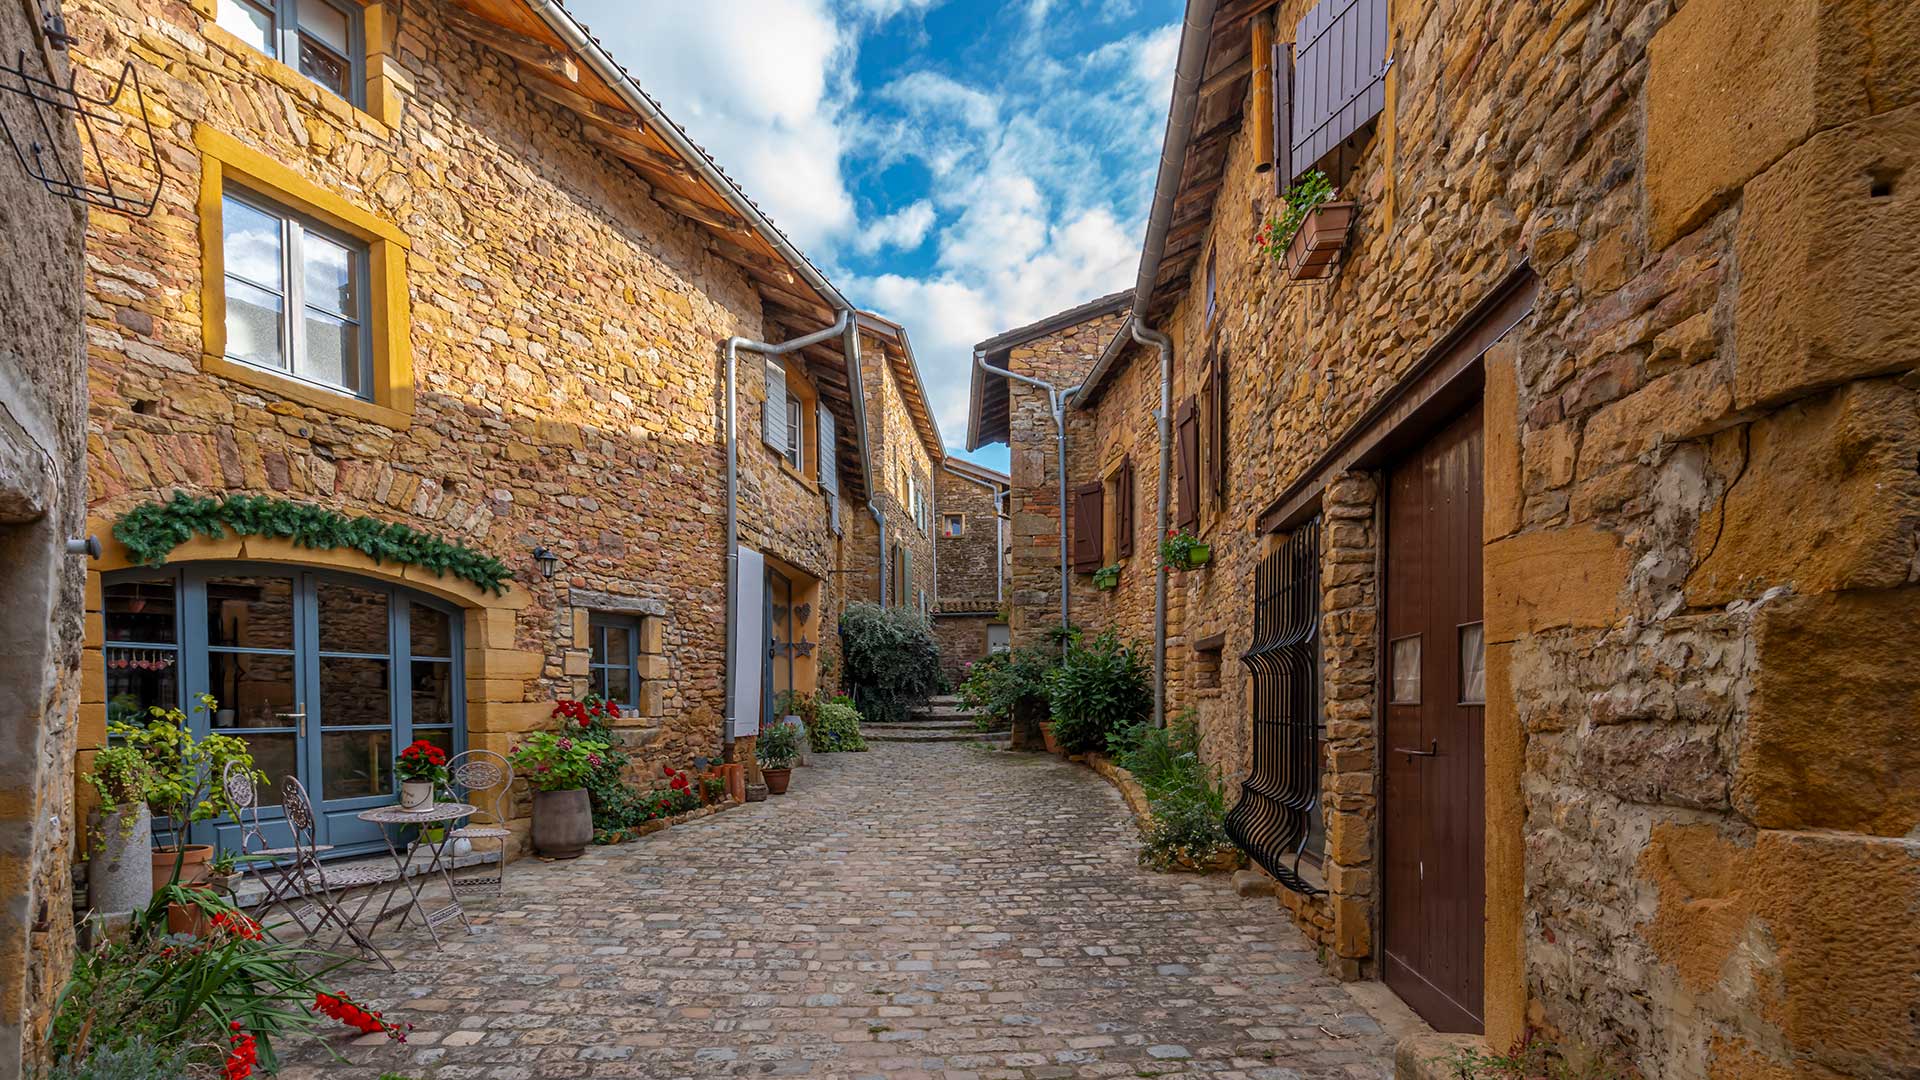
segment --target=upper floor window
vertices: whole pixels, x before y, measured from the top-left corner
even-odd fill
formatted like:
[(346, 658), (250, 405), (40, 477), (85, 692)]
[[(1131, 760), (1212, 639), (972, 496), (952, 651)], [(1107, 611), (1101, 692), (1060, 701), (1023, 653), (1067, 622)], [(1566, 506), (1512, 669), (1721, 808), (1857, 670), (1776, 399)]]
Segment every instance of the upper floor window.
[(257, 196), (228, 188), (223, 198), (222, 221), (226, 309), (226, 357), (251, 365), (284, 373), (370, 399), (372, 342), (364, 314), (368, 275), (368, 245), (321, 226)]
[(804, 404), (799, 398), (789, 393), (786, 401), (787, 417), (787, 440), (783, 455), (796, 470), (804, 470), (804, 444), (806, 430)]
[(964, 514), (950, 513), (943, 515), (943, 526), (942, 535), (946, 538), (961, 538), (965, 532)]
[(359, 92), (364, 58), (362, 12), (358, 5), (344, 0), (219, 0), (217, 25), (266, 54), (296, 67), (302, 74), (329, 91), (358, 105), (362, 101)]

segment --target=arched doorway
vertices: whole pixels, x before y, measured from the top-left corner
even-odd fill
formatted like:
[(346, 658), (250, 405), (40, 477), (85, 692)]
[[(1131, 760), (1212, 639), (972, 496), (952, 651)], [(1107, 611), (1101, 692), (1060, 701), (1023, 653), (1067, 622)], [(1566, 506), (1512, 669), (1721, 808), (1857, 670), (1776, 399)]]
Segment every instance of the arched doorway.
[[(396, 801), (393, 759), (398, 748), (423, 737), (454, 753), (464, 748), (466, 731), (462, 636), (463, 618), (458, 607), (403, 587), (351, 574), (253, 562), (199, 563), (109, 573), (101, 583), (108, 720), (135, 720), (152, 704), (187, 709), (195, 735), (217, 732), (244, 738), (270, 784), (262, 789), (263, 820), (277, 820), (281, 777), (296, 776), (316, 802), (319, 840), (345, 855), (381, 847), (378, 830), (356, 818), (360, 810)], [(236, 827), (226, 820), (195, 825), (194, 841), (236, 846)], [(215, 711), (191, 710), (201, 692), (216, 698)]]

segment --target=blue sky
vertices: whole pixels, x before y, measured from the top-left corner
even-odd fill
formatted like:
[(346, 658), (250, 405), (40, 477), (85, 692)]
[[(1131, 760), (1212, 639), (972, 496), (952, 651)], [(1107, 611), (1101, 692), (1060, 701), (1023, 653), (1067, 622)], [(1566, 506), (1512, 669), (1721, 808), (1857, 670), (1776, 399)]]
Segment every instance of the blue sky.
[[(1171, 84), (1181, 0), (684, 0), (569, 0), (569, 7), (855, 303), (907, 326), (944, 436), (955, 450), (964, 442), (971, 343), (1132, 283)], [(1004, 447), (973, 455), (987, 465), (1005, 467)]]

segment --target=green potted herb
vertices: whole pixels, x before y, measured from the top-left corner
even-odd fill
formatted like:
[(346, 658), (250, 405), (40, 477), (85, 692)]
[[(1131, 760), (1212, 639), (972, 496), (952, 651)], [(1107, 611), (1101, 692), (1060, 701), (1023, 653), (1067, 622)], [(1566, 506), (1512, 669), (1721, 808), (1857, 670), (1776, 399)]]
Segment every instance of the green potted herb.
[(1117, 563), (1094, 570), (1092, 576), (1093, 582), (1098, 589), (1108, 591), (1116, 589), (1120, 577), (1121, 566)]
[(1170, 530), (1160, 546), (1160, 553), (1163, 564), (1177, 570), (1198, 568), (1207, 564), (1211, 557), (1211, 547), (1184, 529)]
[(1355, 202), (1337, 200), (1335, 190), (1323, 171), (1313, 170), (1303, 176), (1284, 193), (1285, 206), (1282, 213), (1267, 220), (1255, 237), (1255, 245), (1269, 258), (1285, 264), (1288, 276), (1294, 280), (1314, 280), (1330, 276), (1344, 247), (1356, 210)]
[(756, 754), (770, 794), (784, 794), (789, 786), (792, 769), (798, 757), (798, 733), (795, 726), (784, 723), (777, 723), (761, 730), (756, 743)]
[(128, 912), (145, 907), (152, 897), (154, 864), (150, 856), (152, 820), (149, 805), (154, 779), (153, 768), (136, 747), (122, 743), (99, 750), (84, 780), (94, 786), (100, 797), (102, 824), (97, 850), (89, 860), (88, 877), (89, 903), (95, 911), (106, 913)]
[(534, 790), (532, 836), (536, 851), (544, 857), (556, 859), (578, 858), (593, 838), (592, 813), (587, 784), (609, 746), (596, 740), (547, 732), (535, 732), (528, 735), (509, 757), (518, 775), (525, 777)]
[[(151, 859), (155, 888), (176, 882), (188, 886), (206, 877), (213, 855), (213, 845), (185, 843), (189, 824), (225, 817), (238, 821), (238, 812), (219, 785), (229, 763), (236, 764), (258, 783), (268, 778), (253, 768), (253, 759), (244, 739), (215, 732), (196, 739), (188, 728), (188, 716), (180, 710), (151, 706), (143, 723), (110, 723), (109, 740), (135, 749), (153, 771), (147, 798), (153, 813), (164, 817), (173, 843), (153, 848)], [(215, 712), (218, 704), (211, 695), (201, 694), (196, 697), (195, 711)]]

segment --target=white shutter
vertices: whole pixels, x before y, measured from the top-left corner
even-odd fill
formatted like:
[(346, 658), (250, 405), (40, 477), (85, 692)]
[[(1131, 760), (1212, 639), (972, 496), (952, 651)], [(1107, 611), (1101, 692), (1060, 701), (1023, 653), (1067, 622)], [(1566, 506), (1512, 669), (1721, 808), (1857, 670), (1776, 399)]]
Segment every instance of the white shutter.
[(765, 363), (766, 379), (766, 395), (763, 404), (763, 440), (784, 456), (788, 450), (787, 393), (784, 367), (778, 359), (770, 359)]
[(819, 447), (817, 460), (820, 486), (828, 492), (838, 494), (837, 459), (837, 436), (835, 420), (832, 412), (822, 403), (818, 408)]

